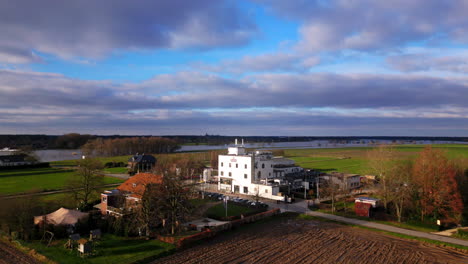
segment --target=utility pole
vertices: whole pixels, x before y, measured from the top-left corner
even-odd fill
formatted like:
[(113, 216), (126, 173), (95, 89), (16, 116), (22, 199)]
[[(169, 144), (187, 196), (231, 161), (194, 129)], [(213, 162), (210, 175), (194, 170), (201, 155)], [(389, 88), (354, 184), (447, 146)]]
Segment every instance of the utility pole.
[(316, 180), (317, 195), (317, 199), (319, 199), (319, 178), (317, 175)]
[(223, 201), (224, 199), (225, 214), (226, 219), (228, 217), (227, 210), (228, 201), (229, 197), (228, 196), (224, 196)]

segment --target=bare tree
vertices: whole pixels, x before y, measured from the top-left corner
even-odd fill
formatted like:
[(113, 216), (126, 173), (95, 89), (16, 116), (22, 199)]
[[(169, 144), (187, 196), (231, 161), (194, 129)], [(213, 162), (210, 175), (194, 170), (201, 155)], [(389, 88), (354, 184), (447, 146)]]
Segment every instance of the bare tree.
[(323, 197), (329, 197), (332, 203), (332, 213), (335, 213), (336, 209), (336, 206), (335, 206), (337, 198), (340, 193), (340, 188), (339, 184), (335, 183), (332, 176), (330, 176), (328, 180), (322, 183), (320, 183), (320, 195)]
[(388, 198), (392, 203), (394, 207), (398, 222), (401, 222), (404, 209), (411, 197), (411, 195), (414, 191), (414, 186), (412, 178), (412, 166), (411, 162), (407, 161), (403, 161), (396, 165), (395, 165), (392, 171), (388, 176)]
[(388, 176), (391, 172), (395, 161), (395, 151), (392, 146), (385, 145), (381, 145), (368, 152), (368, 157), (369, 163), (370, 173), (375, 175), (378, 182), (379, 192), (383, 203), (386, 210), (389, 202), (389, 195)]
[(99, 160), (87, 158), (77, 162), (78, 167), (74, 175), (69, 180), (67, 186), (70, 190), (75, 201), (79, 208), (85, 209), (90, 203), (92, 195), (97, 193), (97, 187), (103, 185), (103, 176), (99, 174), (103, 168), (103, 164)]
[(161, 184), (154, 185), (154, 191), (151, 199), (154, 203), (154, 205), (157, 209), (156, 213), (157, 217), (163, 224), (164, 228), (170, 230), (170, 234), (174, 234), (179, 230), (180, 224), (189, 218), (192, 206), (189, 200), (192, 195), (192, 189), (191, 185), (184, 184), (184, 182), (175, 173), (165, 173)]

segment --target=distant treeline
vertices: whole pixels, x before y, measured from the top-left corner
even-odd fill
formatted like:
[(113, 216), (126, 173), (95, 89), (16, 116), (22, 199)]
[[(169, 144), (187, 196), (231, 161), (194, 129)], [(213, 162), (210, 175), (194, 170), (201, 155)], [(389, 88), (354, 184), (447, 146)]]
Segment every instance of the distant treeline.
[(97, 138), (89, 141), (81, 147), (82, 151), (87, 155), (108, 156), (113, 156), (130, 155), (138, 153), (148, 153), (154, 154), (175, 152), (180, 147), (176, 141), (171, 139), (159, 137), (134, 137), (132, 138), (119, 138), (109, 139)]
[[(204, 144), (217, 145), (232, 144), (235, 139), (244, 139), (245, 142), (252, 143), (297, 142), (304, 141), (327, 140), (331, 143), (347, 143), (365, 140), (387, 140), (396, 142), (401, 141), (419, 141), (423, 140), (438, 141), (453, 141), (468, 142), (468, 137), (423, 137), (373, 136), (351, 137), (315, 137), (305, 136), (301, 137), (273, 136), (231, 136), (211, 135), (208, 134), (204, 135), (176, 135), (160, 136), (163, 138), (168, 138), (173, 140), (180, 144)], [(13, 148), (20, 148), (26, 146), (36, 149), (76, 149), (82, 147), (89, 140), (93, 140), (97, 138), (108, 139), (118, 139), (133, 138), (137, 137), (142, 138), (149, 138), (154, 136), (147, 136), (135, 135), (131, 136), (111, 135), (106, 136), (71, 133), (59, 136), (53, 135), (0, 135), (0, 148), (8, 147)]]

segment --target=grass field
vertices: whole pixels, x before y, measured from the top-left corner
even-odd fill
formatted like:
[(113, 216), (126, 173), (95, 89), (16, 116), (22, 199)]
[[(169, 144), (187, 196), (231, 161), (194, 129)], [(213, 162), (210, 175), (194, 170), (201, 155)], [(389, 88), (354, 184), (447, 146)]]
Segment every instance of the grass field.
[[(131, 156), (129, 155), (124, 155), (126, 156), (105, 157), (99, 157), (98, 159), (104, 164), (108, 162), (122, 162), (126, 164)], [(78, 160), (66, 160), (64, 161), (54, 161), (49, 163), (53, 166), (76, 166), (77, 161), (80, 161)]]
[(125, 167), (116, 167), (112, 168), (106, 168), (105, 167), (104, 172), (108, 173), (119, 174), (124, 174), (128, 172), (128, 169)]
[[(368, 154), (372, 147), (354, 147), (352, 148), (341, 148), (319, 149), (289, 149), (285, 150), (285, 157), (292, 159), (300, 166), (309, 169), (316, 169), (327, 172), (333, 171), (337, 171), (349, 173), (367, 174), (370, 173), (368, 166)], [(460, 158), (468, 159), (468, 145), (456, 144), (442, 144), (440, 145), (432, 145), (432, 148), (441, 150), (445, 152), (449, 158), (453, 159)], [(418, 153), (424, 149), (425, 145), (399, 145), (394, 147), (401, 159), (408, 158), (412, 159), (416, 157)]]
[[(235, 216), (239, 216), (242, 214), (246, 214), (253, 211), (251, 208), (240, 206), (230, 203), (229, 202), (227, 209), (227, 215), (228, 217)], [(222, 218), (226, 216), (226, 211), (223, 205), (223, 203), (210, 207), (206, 212), (206, 215), (214, 218), (218, 219)]]
[(156, 258), (159, 256), (166, 255), (172, 252), (175, 247), (171, 244), (165, 243), (158, 240), (147, 240), (127, 238), (110, 235), (104, 235), (101, 241), (98, 242), (95, 249), (96, 254), (92, 256), (84, 258), (79, 257), (76, 251), (71, 252), (63, 247), (67, 240), (56, 240), (51, 247), (47, 247), (37, 241), (32, 243), (25, 243), (25, 246), (32, 248), (41, 254), (58, 263), (65, 263), (69, 264), (82, 263), (92, 263), (96, 264), (105, 263), (134, 263), (149, 258)]
[[(54, 190), (63, 189), (69, 179), (73, 176), (74, 172), (73, 170), (65, 170), (54, 168), (39, 168), (35, 169), (25, 169), (4, 171), (0, 171), (0, 195), (4, 195), (20, 193), (49, 191)], [(123, 182), (123, 180), (121, 179), (110, 177), (104, 177), (104, 184), (117, 183)]]

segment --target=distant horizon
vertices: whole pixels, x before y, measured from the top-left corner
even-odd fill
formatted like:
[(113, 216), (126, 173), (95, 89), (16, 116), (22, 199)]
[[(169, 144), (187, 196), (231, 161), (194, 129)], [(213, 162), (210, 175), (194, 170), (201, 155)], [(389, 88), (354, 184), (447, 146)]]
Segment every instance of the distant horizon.
[(0, 136), (49, 136), (58, 137), (69, 134), (73, 134), (88, 135), (99, 137), (101, 136), (106, 137), (167, 137), (204, 137), (208, 136), (217, 137), (226, 137), (233, 138), (238, 137), (239, 139), (244, 138), (255, 137), (286, 138), (363, 138), (367, 139), (378, 138), (453, 138), (468, 139), (468, 136), (400, 136), (373, 135), (369, 136), (367, 135), (357, 136), (346, 135), (338, 136), (322, 136), (300, 135), (296, 136), (274, 135), (236, 135), (202, 134), (160, 134), (162, 135), (156, 134), (153, 135), (149, 134), (93, 134), (83, 133), (69, 132), (71, 133), (57, 134), (0, 134)]

